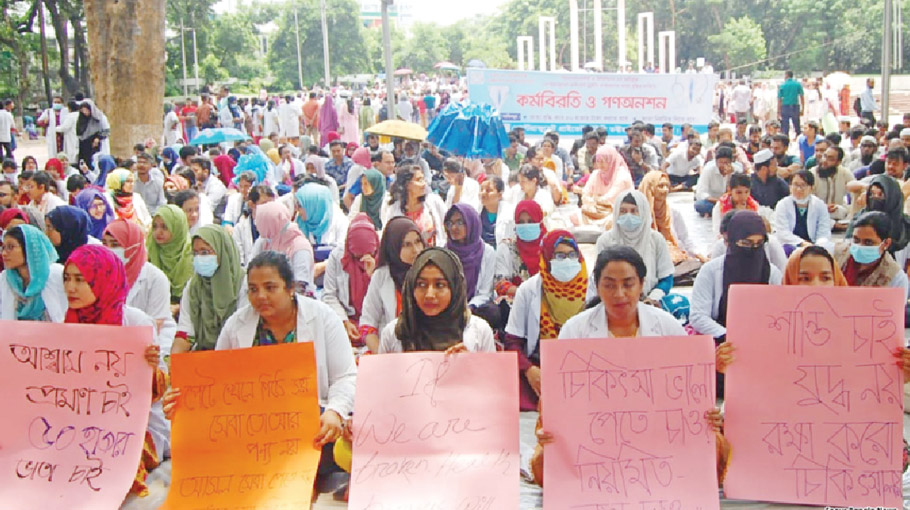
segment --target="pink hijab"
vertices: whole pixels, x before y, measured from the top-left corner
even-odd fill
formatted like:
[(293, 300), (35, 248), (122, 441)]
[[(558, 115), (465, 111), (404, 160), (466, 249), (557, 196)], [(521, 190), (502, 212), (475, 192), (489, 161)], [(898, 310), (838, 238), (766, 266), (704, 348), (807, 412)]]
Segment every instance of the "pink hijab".
[(610, 145), (604, 145), (599, 148), (595, 155), (595, 163), (597, 167), (586, 183), (583, 194), (600, 198), (604, 197), (612, 204), (620, 193), (634, 189), (634, 184), (626, 162), (614, 147)]
[(271, 202), (256, 207), (255, 225), (260, 234), (266, 241), (266, 249), (283, 253), (290, 259), (299, 251), (308, 251), (312, 253), (313, 249), (311, 244), (300, 230), (296, 223), (292, 221), (291, 214), (287, 207), (278, 202)]
[(354, 151), (351, 160), (356, 164), (366, 169), (371, 167), (371, 156), (370, 151), (368, 147), (359, 147)]

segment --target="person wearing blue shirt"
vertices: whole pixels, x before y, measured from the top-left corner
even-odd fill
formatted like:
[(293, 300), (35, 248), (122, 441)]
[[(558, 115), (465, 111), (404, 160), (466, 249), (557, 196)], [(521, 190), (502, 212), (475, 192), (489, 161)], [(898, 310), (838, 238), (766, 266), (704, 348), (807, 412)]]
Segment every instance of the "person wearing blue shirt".
[(820, 135), (818, 134), (819, 128), (819, 124), (815, 121), (809, 121), (806, 126), (806, 132), (798, 136), (797, 141), (800, 153), (800, 158), (803, 165), (811, 158), (815, 155), (815, 147), (817, 142), (825, 139)]
[(354, 163), (344, 153), (345, 147), (345, 143), (339, 140), (330, 143), (331, 158), (325, 164), (325, 171), (327, 175), (334, 179), (338, 186), (341, 193), (346, 182), (348, 171)]

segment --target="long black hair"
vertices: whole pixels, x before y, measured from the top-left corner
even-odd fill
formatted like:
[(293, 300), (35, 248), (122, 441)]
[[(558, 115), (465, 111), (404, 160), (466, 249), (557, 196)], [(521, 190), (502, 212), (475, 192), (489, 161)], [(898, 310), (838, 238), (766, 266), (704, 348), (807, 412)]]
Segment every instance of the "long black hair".
[[(603, 271), (611, 261), (626, 262), (633, 266), (640, 281), (643, 282), (647, 273), (647, 267), (639, 253), (634, 249), (628, 246), (622, 245), (614, 245), (608, 247), (599, 254), (596, 260), (593, 272), (595, 288), (598, 286)], [(586, 310), (592, 308), (601, 303), (600, 295), (596, 295), (586, 306)]]

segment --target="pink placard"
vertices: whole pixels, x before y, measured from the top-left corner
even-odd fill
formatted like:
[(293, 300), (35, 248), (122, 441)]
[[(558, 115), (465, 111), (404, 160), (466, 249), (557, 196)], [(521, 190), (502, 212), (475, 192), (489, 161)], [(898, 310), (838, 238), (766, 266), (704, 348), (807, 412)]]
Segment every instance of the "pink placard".
[(548, 340), (541, 343), (542, 409), (544, 429), (554, 436), (555, 441), (544, 448), (544, 509), (676, 510), (688, 508), (719, 509), (716, 463), (715, 434), (703, 416), (715, 406), (715, 374), (713, 341), (708, 337), (663, 337), (659, 338)]
[(152, 328), (0, 321), (0, 378), (4, 411), (0, 426), (0, 508), (17, 508), (35, 510), (117, 510), (130, 489), (137, 473), (151, 405), (152, 370), (144, 359), (145, 348), (152, 343)]
[(515, 353), (466, 353), (446, 357), (443, 353), (421, 353), (370, 355), (360, 360), (355, 402), (353, 460), (349, 509), (517, 509), (519, 505), (519, 485), (520, 477), (517, 360)]
[(727, 338), (735, 347), (735, 360), (727, 371), (726, 394), (726, 434), (733, 447), (724, 493), (731, 498), (833, 506), (901, 507), (903, 400), (902, 374), (892, 354), (904, 340), (904, 289), (737, 286), (730, 291)]

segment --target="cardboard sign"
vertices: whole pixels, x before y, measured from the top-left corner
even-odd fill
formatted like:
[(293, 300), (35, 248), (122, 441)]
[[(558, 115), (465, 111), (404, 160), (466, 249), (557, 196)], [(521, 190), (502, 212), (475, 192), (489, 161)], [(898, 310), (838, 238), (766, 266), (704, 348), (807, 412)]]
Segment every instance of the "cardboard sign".
[(222, 509), (309, 508), (320, 452), (312, 443), (320, 427), (320, 413), (317, 397), (316, 366), (312, 342), (306, 342), (226, 351), (195, 352), (172, 356), (172, 386), (182, 391), (172, 425), (172, 484), (163, 509), (217, 508)]
[(447, 357), (442, 353), (421, 352), (370, 356), (361, 359), (355, 400), (353, 462), (349, 509), (517, 509), (519, 505), (519, 440), (517, 358), (514, 353), (465, 353)]
[(733, 450), (724, 492), (731, 498), (785, 502), (808, 505), (902, 507), (902, 483), (903, 377), (893, 354), (904, 341), (904, 289), (789, 286), (736, 286), (730, 290), (727, 338), (736, 348), (734, 361), (727, 371), (726, 433)]
[(718, 509), (715, 434), (704, 415), (715, 407), (714, 342), (708, 337), (661, 337), (657, 338), (546, 340), (541, 343), (542, 413), (544, 429), (554, 436), (554, 442), (544, 447), (544, 509), (652, 509), (667, 510), (687, 508)]
[(140, 463), (151, 403), (152, 370), (145, 360), (143, 351), (154, 342), (152, 328), (0, 321), (1, 336), (0, 361), (4, 410), (0, 426), (0, 467), (0, 508), (114, 510), (119, 507), (133, 484)]

